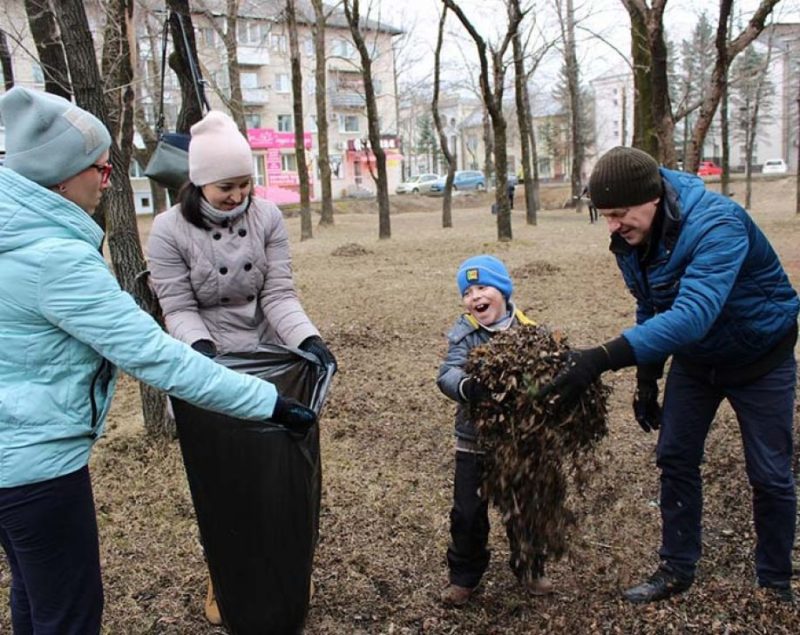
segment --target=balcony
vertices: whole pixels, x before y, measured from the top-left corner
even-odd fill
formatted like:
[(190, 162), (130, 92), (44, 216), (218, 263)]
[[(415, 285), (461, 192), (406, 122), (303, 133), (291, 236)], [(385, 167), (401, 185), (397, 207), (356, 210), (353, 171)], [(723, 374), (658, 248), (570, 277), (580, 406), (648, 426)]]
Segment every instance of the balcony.
[(366, 106), (366, 102), (364, 96), (355, 92), (335, 91), (330, 92), (330, 105), (334, 108), (362, 108)]
[(243, 102), (247, 105), (261, 105), (269, 103), (269, 91), (265, 88), (242, 88), (242, 96)]
[(269, 49), (265, 46), (260, 46), (256, 47), (252, 46), (245, 46), (239, 45), (237, 48), (237, 61), (240, 65), (255, 66), (260, 66), (269, 64), (270, 60)]

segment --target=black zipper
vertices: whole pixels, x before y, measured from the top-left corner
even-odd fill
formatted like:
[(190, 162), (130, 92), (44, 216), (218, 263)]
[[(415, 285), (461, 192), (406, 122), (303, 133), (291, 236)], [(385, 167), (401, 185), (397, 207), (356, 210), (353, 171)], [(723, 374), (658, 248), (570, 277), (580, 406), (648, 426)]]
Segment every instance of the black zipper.
[(96, 399), (95, 398), (95, 388), (98, 380), (103, 372), (108, 370), (110, 364), (107, 359), (103, 359), (98, 369), (92, 379), (90, 386), (90, 399), (92, 415), (90, 430), (90, 438), (95, 439), (97, 435), (96, 429), (99, 423), (99, 416)]

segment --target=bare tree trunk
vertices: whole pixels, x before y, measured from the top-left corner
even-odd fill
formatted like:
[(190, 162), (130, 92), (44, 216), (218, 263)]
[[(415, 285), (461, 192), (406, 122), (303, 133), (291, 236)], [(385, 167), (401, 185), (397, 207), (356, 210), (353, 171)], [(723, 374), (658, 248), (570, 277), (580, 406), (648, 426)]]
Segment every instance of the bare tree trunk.
[(798, 117), (797, 122), (797, 144), (798, 148), (797, 153), (797, 161), (795, 185), (796, 185), (796, 215), (800, 215), (800, 82), (798, 82), (797, 113)]
[(359, 0), (344, 0), (343, 7), (353, 41), (359, 53), (361, 61), (361, 71), (367, 109), (368, 135), (372, 151), (376, 159), (377, 175), (375, 179), (377, 190), (377, 199), (379, 211), (379, 239), (387, 239), (391, 237), (389, 193), (386, 166), (386, 155), (380, 143), (380, 136), (379, 119), (375, 91), (372, 76), (372, 60), (362, 32), (359, 8)]
[[(160, 321), (160, 308), (142, 273), (146, 268), (137, 227), (131, 184), (128, 175), (126, 154), (120, 149), (120, 130), (124, 131), (122, 141), (126, 147), (131, 147), (133, 123), (125, 123), (119, 130), (113, 131), (110, 152), (111, 162), (118, 168), (111, 173), (111, 187), (105, 192), (108, 224), (107, 236), (113, 267), (121, 287), (135, 298), (141, 307)], [(83, 4), (80, 0), (64, 0), (55, 4), (55, 13), (66, 50), (70, 51), (67, 61), (73, 82), (72, 87), (78, 104), (105, 122), (109, 121), (101, 78), (96, 60), (93, 42)], [(174, 436), (174, 430), (166, 429), (165, 400), (163, 393), (141, 382), (140, 390), (146, 431), (150, 434), (160, 436)], [(128, 0), (118, 0), (120, 9), (112, 15), (123, 16), (119, 34), (121, 41), (116, 49), (124, 52), (124, 58), (116, 61), (125, 66), (119, 77), (127, 76), (129, 85), (133, 75), (127, 29), (132, 18), (133, 3)], [(132, 116), (130, 112), (119, 121), (131, 120)], [(132, 107), (129, 101), (125, 108)]]
[(34, 40), (45, 80), (45, 91), (58, 95), (66, 99), (71, 100), (70, 82), (65, 53), (54, 16), (48, 0), (25, 0), (25, 7), (32, 36)]
[[(188, 0), (167, 0), (167, 5), (170, 11), (170, 30), (174, 51), (169, 57), (169, 66), (177, 75), (181, 91), (181, 108), (178, 115), (176, 126), (178, 132), (189, 133), (191, 126), (203, 117), (203, 106), (198, 100), (191, 73), (189, 59), (197, 60), (196, 45)], [(183, 24), (189, 46), (188, 50), (186, 49), (180, 23)]]
[[(538, 202), (535, 196), (531, 160), (531, 147), (532, 125), (529, 112), (526, 106), (526, 101), (528, 97), (527, 76), (525, 69), (524, 52), (519, 31), (512, 37), (512, 46), (514, 59), (515, 101), (520, 138), (522, 168), (526, 213), (526, 222), (530, 225), (537, 225)], [(515, 4), (519, 7), (519, 0), (510, 0)]]
[(452, 186), (456, 169), (456, 158), (450, 151), (446, 133), (442, 123), (438, 107), (440, 83), (440, 74), (441, 50), (443, 41), (444, 29), (447, 13), (446, 5), (442, 10), (439, 22), (434, 61), (434, 77), (432, 107), (433, 120), (439, 137), (440, 145), (448, 166), (443, 196), (442, 215), (442, 228), (452, 228)]
[(579, 75), (579, 71), (576, 52), (575, 39), (574, 11), (573, 0), (566, 0), (566, 16), (561, 16), (561, 2), (557, 3), (564, 45), (564, 59), (566, 71), (570, 106), (570, 129), (572, 162), (570, 175), (571, 193), (568, 206), (575, 207), (577, 212), (582, 212), (582, 201), (581, 194), (583, 189), (582, 178), (582, 167), (584, 154), (583, 147), (584, 142), (581, 127), (581, 101)]
[(0, 28), (0, 68), (2, 69), (4, 81), (4, 89), (7, 91), (14, 87), (14, 75), (12, 61), (5, 32)]
[[(495, 201), (497, 212), (498, 241), (511, 241), (512, 235), (510, 205), (508, 191), (506, 121), (503, 112), (503, 100), (505, 67), (503, 58), (518, 28), (523, 16), (514, 3), (508, 6), (508, 29), (498, 49), (489, 48), (462, 10), (453, 0), (442, 0), (443, 4), (450, 10), (454, 12), (475, 43), (480, 61), (480, 85), (483, 102), (491, 120), (494, 135), (496, 180)], [(492, 55), (492, 81), (490, 86), (487, 48)]]
[(722, 147), (721, 166), (722, 170), (721, 179), (721, 193), (726, 196), (729, 196), (730, 190), (730, 153), (728, 99), (727, 78), (726, 83), (723, 89), (723, 95), (721, 100), (720, 119), (721, 127)]
[(492, 131), (492, 126), (491, 119), (488, 108), (484, 102), (482, 110), (482, 126), (484, 145), (484, 171), (487, 188), (494, 174), (494, 139)]
[(293, 105), (295, 151), (300, 191), (301, 241), (313, 238), (310, 205), (310, 192), (305, 145), (302, 76), (296, 18), (295, 5), (294, 0), (286, 0), (286, 12), (290, 50), (290, 59)]
[(331, 171), (329, 149), (327, 105), (327, 72), (326, 65), (327, 59), (325, 31), (327, 18), (322, 0), (311, 0), (314, 11), (315, 21), (313, 32), (314, 44), (316, 57), (315, 66), (316, 91), (315, 95), (319, 152), (318, 164), (320, 170), (321, 198), (321, 210), (320, 225), (334, 225), (334, 214), (332, 198)]
[(632, 145), (647, 152), (658, 159), (660, 153), (653, 112), (651, 92), (653, 88), (650, 81), (651, 67), (651, 56), (646, 19), (644, 14), (626, 4), (631, 20), (631, 52), (633, 64), (634, 86), (634, 116)]
[[(526, 88), (523, 94), (526, 117), (531, 124), (529, 132), (530, 138), (531, 161), (532, 173), (531, 189), (533, 201), (533, 207), (526, 210), (526, 219), (529, 224), (537, 225), (537, 217), (538, 211), (541, 207), (540, 198), (539, 168), (538, 161), (538, 151), (537, 146), (536, 133), (533, 122), (532, 110), (530, 100), (530, 95), (527, 89), (527, 80), (526, 83)], [(526, 192), (529, 186), (526, 183)]]
[(227, 104), (231, 112), (231, 116), (235, 122), (240, 132), (247, 138), (247, 128), (244, 117), (243, 106), (243, 98), (237, 49), (237, 27), (239, 7), (239, 0), (226, 0), (226, 30), (222, 37), (226, 51), (230, 94)]
[(780, 0), (762, 0), (744, 31), (732, 42), (728, 43), (728, 24), (733, 0), (720, 0), (720, 12), (716, 40), (717, 56), (712, 74), (711, 87), (705, 97), (693, 130), (688, 159), (684, 161), (685, 169), (694, 172), (699, 162), (704, 141), (722, 95), (725, 78), (729, 67), (735, 57), (755, 39), (763, 30), (766, 19)]

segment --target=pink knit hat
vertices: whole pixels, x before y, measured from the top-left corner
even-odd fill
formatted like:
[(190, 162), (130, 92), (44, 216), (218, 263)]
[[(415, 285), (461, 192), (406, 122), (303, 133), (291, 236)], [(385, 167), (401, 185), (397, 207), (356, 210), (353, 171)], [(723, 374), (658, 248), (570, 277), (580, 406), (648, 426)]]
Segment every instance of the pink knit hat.
[(222, 112), (212, 110), (200, 121), (191, 127), (191, 140), (189, 146), (189, 177), (191, 182), (197, 186), (201, 186), (226, 179), (251, 175), (253, 171), (253, 163), (252, 152), (248, 142), (240, 132), (231, 117)]

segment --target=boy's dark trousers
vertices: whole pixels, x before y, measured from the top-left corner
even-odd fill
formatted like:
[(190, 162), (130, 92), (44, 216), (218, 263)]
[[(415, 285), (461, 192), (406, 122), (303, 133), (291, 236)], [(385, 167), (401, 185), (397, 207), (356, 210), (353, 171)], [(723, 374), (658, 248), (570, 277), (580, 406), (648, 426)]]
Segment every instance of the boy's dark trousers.
[[(489, 533), (488, 503), (480, 496), (481, 477), (483, 466), (483, 454), (457, 450), (455, 460), (454, 501), (450, 516), (450, 526), (451, 540), (447, 553), (450, 584), (471, 588), (476, 587), (488, 566), (490, 555), (487, 545)], [(507, 526), (506, 531), (511, 549), (510, 566), (515, 575), (520, 579), (543, 575), (543, 558), (537, 558), (532, 570), (520, 568), (518, 561), (518, 542)]]
[(753, 511), (757, 541), (755, 556), (758, 581), (762, 586), (786, 587), (792, 575), (792, 553), (795, 531), (796, 505), (795, 485), (792, 470), (792, 435), (796, 366), (793, 356), (765, 375), (743, 386), (732, 387), (716, 386), (694, 375), (678, 361), (674, 360), (666, 383), (664, 402), (664, 416), (657, 448), (657, 464), (661, 471), (662, 544), (659, 556), (681, 575), (692, 576), (701, 554), (702, 489), (700, 468), (705, 440), (720, 402), (726, 397), (737, 415), (744, 450), (746, 469), (753, 493)]
[(103, 602), (97, 526), (89, 470), (85, 467), (73, 473), (38, 483), (0, 489), (0, 540), (7, 556), (12, 575), (10, 598), (13, 635), (92, 635), (100, 632)]

